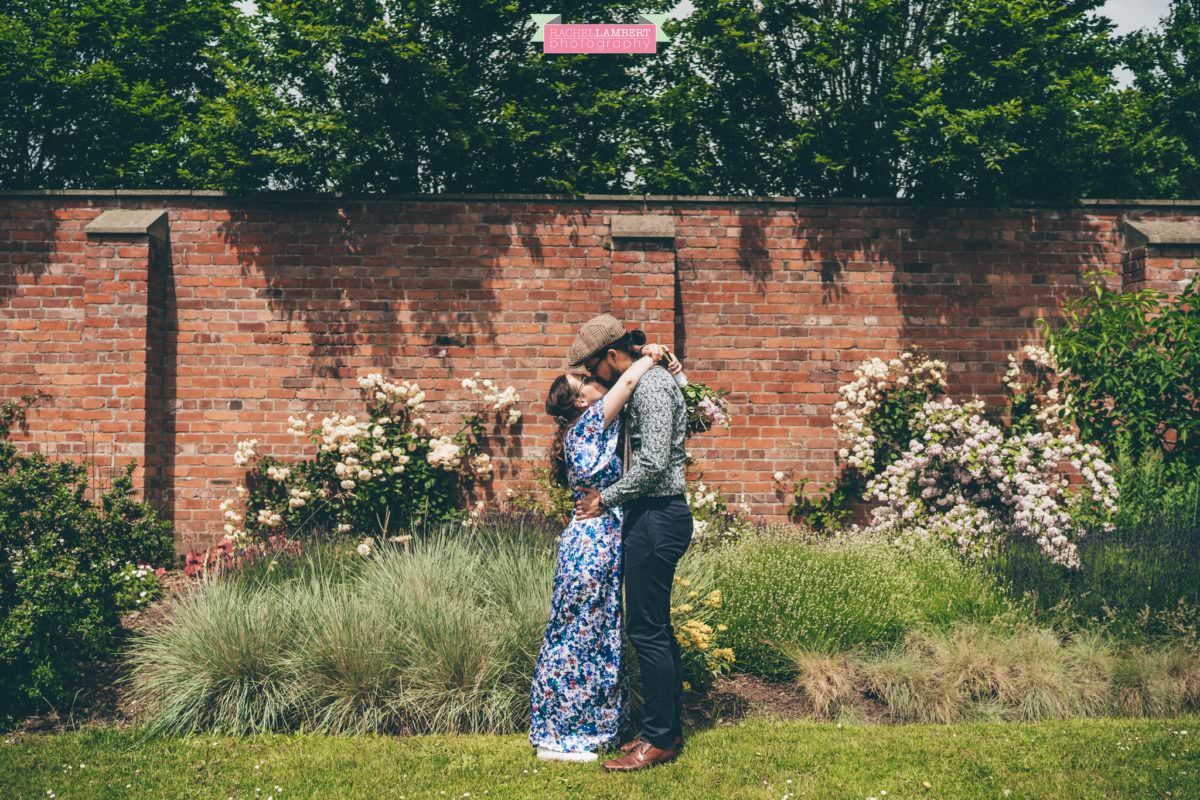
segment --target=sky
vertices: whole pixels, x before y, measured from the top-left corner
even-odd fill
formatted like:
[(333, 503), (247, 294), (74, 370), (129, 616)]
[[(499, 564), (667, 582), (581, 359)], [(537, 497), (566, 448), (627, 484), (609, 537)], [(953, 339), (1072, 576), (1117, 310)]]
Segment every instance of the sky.
[[(1151, 26), (1157, 23), (1165, 14), (1169, 5), (1169, 0), (1108, 0), (1104, 7), (1104, 12), (1117, 24), (1117, 33), (1126, 33), (1139, 28)], [(671, 13), (672, 17), (681, 18), (689, 15), (693, 9), (691, 0), (682, 0)], [(256, 6), (253, 0), (238, 0), (237, 4), (248, 13), (252, 13)], [(547, 0), (547, 13), (553, 13), (553, 0)], [(569, 18), (562, 21), (569, 23)]]
[(1118, 33), (1127, 33), (1140, 28), (1155, 26), (1161, 18), (1165, 16), (1169, 6), (1169, 0), (1108, 0), (1104, 7), (1104, 13), (1116, 23)]
[[(1155, 25), (1165, 14), (1169, 5), (1169, 0), (1108, 0), (1104, 7), (1104, 13), (1116, 23), (1118, 33), (1126, 33), (1141, 28)], [(678, 18), (689, 16), (693, 8), (692, 0), (682, 0), (669, 15)], [(563, 22), (571, 22), (565, 18)]]

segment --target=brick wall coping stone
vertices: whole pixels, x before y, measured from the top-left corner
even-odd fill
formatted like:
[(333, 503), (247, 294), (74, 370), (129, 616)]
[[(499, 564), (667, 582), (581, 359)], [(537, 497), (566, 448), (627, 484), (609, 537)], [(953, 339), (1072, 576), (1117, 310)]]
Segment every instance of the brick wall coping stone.
[(615, 238), (675, 238), (675, 222), (672, 217), (665, 215), (617, 215), (612, 218), (610, 234)]
[[(919, 202), (904, 198), (816, 198), (777, 196), (582, 194), (457, 193), (358, 194), (337, 192), (331, 193), (281, 191), (239, 194), (216, 190), (170, 189), (24, 189), (0, 191), (0, 198), (40, 196), (95, 198), (224, 198), (241, 201), (300, 202), (359, 201), (421, 201), (425, 202), (541, 201), (600, 203), (624, 203), (745, 204), (765, 204), (803, 206), (888, 206), (986, 208), (995, 206), (964, 201)], [(1006, 208), (1064, 208), (1077, 207), (1170, 208), (1191, 209), (1200, 208), (1200, 199), (1170, 199), (1136, 198), (1127, 199), (1090, 198), (1071, 203), (1035, 201), (1012, 201)]]
[(86, 226), (85, 230), (88, 235), (155, 236), (159, 238), (165, 238), (168, 213), (166, 209), (110, 209), (103, 212)]
[(1200, 222), (1194, 220), (1186, 221), (1141, 220), (1136, 221), (1125, 221), (1127, 237), (1131, 246), (1158, 245), (1200, 245)]

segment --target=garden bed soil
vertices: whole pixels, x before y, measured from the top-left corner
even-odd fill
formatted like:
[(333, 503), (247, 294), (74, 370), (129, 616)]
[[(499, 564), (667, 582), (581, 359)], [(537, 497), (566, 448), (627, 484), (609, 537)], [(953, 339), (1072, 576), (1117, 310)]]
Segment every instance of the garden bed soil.
[[(748, 718), (768, 718), (786, 720), (817, 720), (811, 701), (797, 684), (791, 681), (775, 682), (744, 674), (733, 674), (716, 679), (706, 693), (690, 693), (685, 696), (685, 723), (691, 727), (710, 727), (716, 725), (729, 724)], [(892, 720), (884, 705), (859, 694), (851, 707), (841, 713), (857, 723), (891, 724)]]

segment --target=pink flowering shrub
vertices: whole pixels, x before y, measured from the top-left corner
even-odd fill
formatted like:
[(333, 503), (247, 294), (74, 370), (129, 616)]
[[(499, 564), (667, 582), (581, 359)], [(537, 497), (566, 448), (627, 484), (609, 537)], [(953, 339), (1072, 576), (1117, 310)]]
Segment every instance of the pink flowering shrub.
[(191, 551), (185, 556), (184, 574), (189, 577), (197, 578), (206, 574), (233, 571), (243, 567), (252, 565), (265, 558), (273, 558), (283, 555), (298, 555), (301, 551), (300, 542), (281, 533), (267, 536), (261, 541), (236, 541), (233, 537), (226, 535), (214, 546), (204, 549)]
[[(901, 540), (938, 538), (950, 542), (966, 555), (989, 556), (1000, 538), (1016, 534), (1035, 540), (1048, 560), (1069, 567), (1079, 566), (1076, 544), (1091, 525), (1111, 529), (1118, 494), (1112, 471), (1098, 447), (1080, 441), (1068, 427), (1069, 399), (1061, 398), (1052, 383), (1054, 358), (1042, 348), (1028, 348), (1012, 360), (1006, 383), (1013, 414), (1008, 422), (990, 417), (980, 399), (959, 402), (945, 396), (945, 364), (906, 352), (892, 361), (872, 360), (856, 372), (856, 380), (841, 388), (833, 419), (842, 444), (838, 457), (865, 482), (864, 497), (876, 502), (867, 531)], [(1072, 483), (1067, 470), (1078, 476), (1078, 486)]]

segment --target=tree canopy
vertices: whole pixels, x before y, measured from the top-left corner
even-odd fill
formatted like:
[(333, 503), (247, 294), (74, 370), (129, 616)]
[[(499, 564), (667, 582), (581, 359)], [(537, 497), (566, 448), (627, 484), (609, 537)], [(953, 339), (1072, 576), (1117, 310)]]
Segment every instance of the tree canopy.
[[(1175, 0), (1161, 24), (1121, 38), (1100, 11), (1103, 0), (700, 0), (690, 17), (665, 23), (668, 40), (655, 55), (544, 55), (532, 38), (534, 9), (516, 0), (263, 0), (249, 13), (230, 0), (6, 0), (0, 17), (0, 188), (206, 188), (243, 192), (278, 188), (354, 192), (487, 192), (765, 194), (819, 197), (1069, 201), (1084, 196), (1197, 196), (1200, 192), (1200, 0)], [(667, 12), (674, 0), (637, 4), (620, 1), (560, 3), (564, 23), (634, 21), (640, 13)], [(1127, 69), (1133, 82), (1123, 88), (1113, 77), (1116, 67)]]

